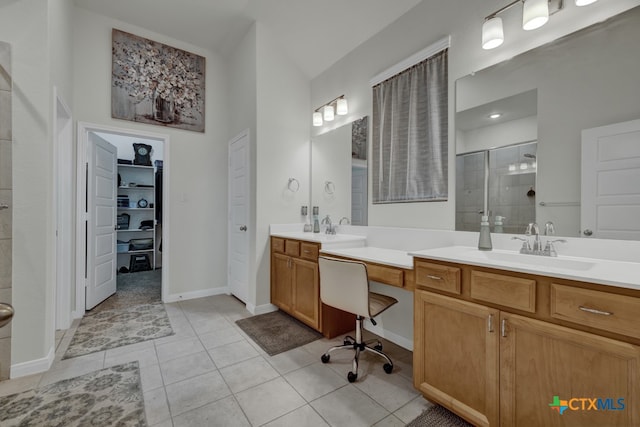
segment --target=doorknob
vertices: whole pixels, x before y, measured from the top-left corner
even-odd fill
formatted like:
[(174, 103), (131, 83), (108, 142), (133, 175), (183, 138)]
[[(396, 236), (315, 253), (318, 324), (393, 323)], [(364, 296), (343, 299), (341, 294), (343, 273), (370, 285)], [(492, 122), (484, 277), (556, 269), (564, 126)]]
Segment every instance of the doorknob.
[(247, 231), (247, 226), (245, 225), (243, 225), (239, 227), (240, 231)]
[(584, 235), (587, 236), (591, 236), (593, 233), (593, 231), (589, 229), (585, 229), (583, 232)]
[(10, 304), (4, 303), (0, 303), (0, 328), (1, 328), (11, 322), (11, 320), (14, 314), (14, 310), (12, 306)]

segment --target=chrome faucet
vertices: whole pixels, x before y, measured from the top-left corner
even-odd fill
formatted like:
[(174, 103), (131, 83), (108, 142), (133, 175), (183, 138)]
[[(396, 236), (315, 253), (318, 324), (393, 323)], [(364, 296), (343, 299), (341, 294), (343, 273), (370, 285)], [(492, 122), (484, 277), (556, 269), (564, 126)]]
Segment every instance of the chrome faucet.
[(321, 224), (326, 224), (327, 226), (325, 230), (325, 233), (335, 235), (336, 233), (336, 228), (337, 226), (333, 224), (329, 215), (325, 215), (327, 216), (321, 221)]
[(530, 236), (534, 236), (533, 244), (531, 248), (531, 254), (539, 254), (542, 250), (542, 246), (540, 238), (539, 229), (537, 223), (529, 223), (525, 231), (525, 235)]
[[(534, 223), (529, 223), (525, 232), (526, 238), (516, 236), (512, 237), (512, 240), (520, 240), (524, 242), (520, 250), (521, 254), (537, 255), (546, 256), (557, 257), (557, 252), (553, 244), (558, 242), (562, 243), (566, 243), (566, 240), (562, 239), (547, 239), (546, 244), (543, 249), (543, 246), (540, 237), (538, 224)], [(553, 236), (555, 233), (554, 224), (549, 220), (545, 225), (545, 236)], [(534, 236), (533, 244), (530, 243), (530, 236)]]

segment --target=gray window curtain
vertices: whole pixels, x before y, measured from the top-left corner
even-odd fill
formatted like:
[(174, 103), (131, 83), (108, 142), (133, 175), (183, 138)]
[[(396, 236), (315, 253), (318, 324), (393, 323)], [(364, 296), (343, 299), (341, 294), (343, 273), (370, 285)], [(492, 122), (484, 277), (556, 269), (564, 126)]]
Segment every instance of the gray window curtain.
[(448, 48), (373, 87), (372, 160), (373, 204), (387, 203), (430, 201), (445, 201), (448, 196)]

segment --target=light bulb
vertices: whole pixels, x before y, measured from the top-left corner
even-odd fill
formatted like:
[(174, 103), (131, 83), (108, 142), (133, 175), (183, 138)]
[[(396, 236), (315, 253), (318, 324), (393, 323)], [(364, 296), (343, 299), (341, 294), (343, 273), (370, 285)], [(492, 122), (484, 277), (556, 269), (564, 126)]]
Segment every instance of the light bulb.
[(313, 115), (313, 126), (322, 126), (323, 122), (322, 115), (320, 112), (314, 112)]
[(336, 107), (336, 114), (339, 115), (346, 115), (348, 112), (348, 107), (347, 100), (344, 98), (340, 98), (337, 100)]
[(522, 26), (525, 31), (536, 29), (544, 25), (549, 20), (549, 15), (548, 0), (525, 0), (523, 7), (523, 24)]
[(482, 28), (482, 48), (486, 50), (492, 49), (498, 47), (503, 43), (504, 39), (504, 35), (502, 21), (501, 17), (494, 17), (485, 21)]
[(328, 105), (324, 107), (323, 112), (323, 117), (325, 121), (333, 121), (334, 119), (334, 110), (333, 106), (329, 105)]

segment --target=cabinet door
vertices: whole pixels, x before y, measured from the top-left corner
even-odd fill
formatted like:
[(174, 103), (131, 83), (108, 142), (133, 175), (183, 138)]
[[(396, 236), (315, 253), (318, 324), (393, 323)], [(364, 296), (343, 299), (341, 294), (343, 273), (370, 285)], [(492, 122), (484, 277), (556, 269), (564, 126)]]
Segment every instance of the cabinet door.
[(414, 297), (414, 384), (427, 398), (448, 408), (477, 426), (494, 426), (498, 424), (498, 344), (498, 311), (484, 306), (416, 289)]
[(501, 426), (639, 426), (640, 420), (640, 347), (587, 333), (507, 313), (501, 313), (501, 318), (505, 323), (505, 336), (501, 337), (500, 352), (501, 367), (500, 376)]
[(320, 325), (319, 320), (319, 282), (318, 263), (299, 259), (293, 259), (293, 264), (294, 268), (293, 275), (293, 314), (297, 318), (315, 329), (319, 329)]
[(273, 273), (272, 280), (271, 297), (272, 303), (287, 312), (292, 312), (292, 280), (293, 274), (292, 259), (286, 255), (278, 254), (273, 254), (273, 262), (272, 269)]

